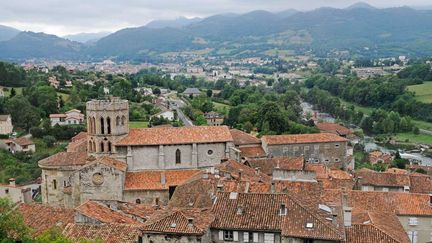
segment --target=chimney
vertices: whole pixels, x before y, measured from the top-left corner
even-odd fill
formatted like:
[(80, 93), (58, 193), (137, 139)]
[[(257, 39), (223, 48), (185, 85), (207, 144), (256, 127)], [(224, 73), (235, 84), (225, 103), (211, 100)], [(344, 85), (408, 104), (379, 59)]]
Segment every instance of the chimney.
[(204, 172), (202, 175), (203, 180), (204, 179), (208, 179), (209, 177), (209, 176), (208, 172)]
[(12, 186), (16, 186), (16, 182), (15, 178), (10, 178), (9, 181), (9, 185)]
[(342, 200), (343, 212), (344, 226), (346, 227), (350, 227), (352, 223), (352, 208), (350, 207), (348, 207), (348, 193), (345, 191), (343, 191), (342, 194)]
[(193, 219), (194, 218), (188, 218), (188, 225), (189, 227), (193, 227), (193, 222), (194, 224)]
[(271, 188), (270, 189), (271, 193), (275, 193), (275, 183), (273, 180), (271, 183)]
[(280, 167), (280, 162), (278, 159), (276, 162), (276, 167), (274, 168), (279, 169)]
[(332, 224), (337, 225), (337, 215), (338, 217), (337, 213), (333, 212), (332, 215)]
[(218, 192), (222, 192), (223, 190), (223, 184), (217, 184), (217, 190)]
[(166, 183), (166, 177), (165, 172), (162, 172), (160, 176), (160, 181), (162, 185), (165, 185)]
[(241, 181), (242, 177), (243, 170), (241, 168), (238, 173), (238, 180)]
[(159, 199), (159, 197), (156, 197), (155, 200), (155, 207), (158, 208), (161, 206), (158, 204), (160, 204)]
[(256, 167), (255, 170), (256, 175), (259, 175), (260, 173), (260, 168), (258, 167)]

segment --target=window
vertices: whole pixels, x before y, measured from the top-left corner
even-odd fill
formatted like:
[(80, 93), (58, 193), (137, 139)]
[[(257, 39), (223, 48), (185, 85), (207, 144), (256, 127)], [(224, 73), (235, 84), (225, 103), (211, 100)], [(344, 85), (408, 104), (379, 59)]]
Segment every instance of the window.
[(175, 159), (176, 157), (175, 162), (177, 164), (181, 164), (181, 152), (178, 148), (175, 153)]
[(253, 236), (251, 232), (244, 232), (243, 235), (243, 241), (246, 242), (252, 242)]
[(294, 153), (295, 152), (299, 150), (299, 147), (298, 146), (294, 146), (293, 149)]
[(259, 240), (258, 234), (259, 233), (255, 232), (253, 234), (253, 242), (258, 242)]
[(388, 192), (389, 190), (389, 188), (385, 187), (383, 188), (382, 189), (383, 192)]
[(289, 152), (289, 148), (287, 147), (283, 147), (283, 153), (285, 154)]
[(227, 230), (223, 231), (223, 237), (224, 235), (223, 239), (226, 241), (233, 241), (234, 237), (234, 232), (232, 231), (225, 231)]
[(122, 116), (121, 121), (121, 125), (125, 125), (126, 121), (126, 117), (124, 116)]
[(274, 234), (270, 233), (265, 233), (264, 236), (264, 243), (274, 243)]
[(109, 117), (108, 116), (106, 120), (107, 126), (107, 134), (111, 134), (111, 121)]
[(120, 124), (120, 118), (118, 115), (116, 118), (116, 126), (119, 126)]
[(417, 231), (409, 231), (407, 232), (410, 242), (413, 243), (417, 243)]
[(108, 141), (108, 152), (112, 152), (112, 145), (110, 141)]
[(53, 180), (53, 188), (56, 189), (57, 189), (57, 181), (55, 180)]
[(338, 148), (340, 147), (340, 144), (335, 144), (335, 147)]
[(287, 213), (287, 209), (285, 204), (281, 204), (280, 206), (280, 210), (279, 215), (286, 215)]
[(5, 194), (8, 194), (9, 193), (9, 189), (5, 189)]
[(306, 223), (305, 227), (308, 229), (314, 228), (313, 227), (313, 223)]
[(327, 159), (323, 160), (327, 163), (329, 162), (329, 159)]
[(100, 145), (100, 152), (104, 152), (104, 142), (101, 142)]
[(136, 204), (141, 204), (141, 200), (140, 199), (136, 199)]
[(64, 182), (63, 185), (65, 188), (67, 186), (67, 182), (66, 181), (62, 181)]
[(100, 120), (100, 128), (101, 134), (104, 134), (105, 133), (104, 124), (105, 126), (104, 122), (104, 118), (101, 117)]
[(341, 161), (337, 158), (333, 160), (336, 162), (338, 162)]
[(214, 154), (213, 153), (213, 150), (208, 150), (207, 154), (210, 155)]
[(410, 217), (409, 220), (409, 225), (412, 226), (418, 225), (418, 219), (415, 217)]
[(309, 151), (310, 147), (308, 146), (304, 146), (304, 151)]

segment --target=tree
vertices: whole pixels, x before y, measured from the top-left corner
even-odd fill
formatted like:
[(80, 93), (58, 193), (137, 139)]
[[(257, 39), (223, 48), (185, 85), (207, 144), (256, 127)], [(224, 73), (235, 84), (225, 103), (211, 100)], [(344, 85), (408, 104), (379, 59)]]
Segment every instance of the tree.
[(206, 92), (207, 97), (211, 98), (213, 94), (213, 91), (210, 89), (209, 88)]
[(161, 90), (158, 88), (154, 88), (156, 89), (152, 89), (154, 90), (152, 91), (154, 95), (159, 96), (161, 94)]
[(30, 236), (28, 227), (24, 223), (22, 216), (15, 208), (15, 204), (11, 202), (8, 198), (0, 198), (0, 236), (1, 242), (14, 242), (18, 240), (22, 241), (26, 241), (30, 240)]
[(48, 146), (46, 147), (53, 147), (55, 142), (56, 142), (56, 138), (53, 136), (47, 135), (43, 137), (43, 139), (44, 143)]
[(9, 97), (11, 98), (15, 96), (16, 94), (16, 90), (13, 88), (11, 88), (10, 95)]
[(12, 115), (13, 124), (18, 127), (25, 129), (28, 129), (38, 124), (40, 120), (40, 115), (36, 111), (35, 107), (32, 106), (28, 100), (21, 95), (18, 95), (6, 101), (5, 107), (5, 111)]
[(203, 126), (207, 125), (207, 121), (203, 114), (199, 114), (198, 116), (197, 114), (195, 121), (195, 125), (199, 126)]

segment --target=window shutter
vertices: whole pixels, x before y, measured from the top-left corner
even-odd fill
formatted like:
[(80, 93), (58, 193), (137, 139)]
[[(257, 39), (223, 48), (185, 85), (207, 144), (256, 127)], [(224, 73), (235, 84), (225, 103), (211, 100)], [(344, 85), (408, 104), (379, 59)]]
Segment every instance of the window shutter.
[(243, 235), (243, 241), (245, 242), (249, 242), (249, 232), (244, 232)]
[(235, 231), (233, 233), (233, 239), (234, 241), (238, 241), (238, 233), (239, 232)]
[(258, 242), (258, 233), (253, 233), (253, 242)]
[(414, 231), (413, 239), (413, 243), (417, 243), (417, 231)]
[(224, 238), (223, 239), (224, 235), (223, 237), (223, 231), (220, 230), (219, 233), (219, 240), (223, 240)]

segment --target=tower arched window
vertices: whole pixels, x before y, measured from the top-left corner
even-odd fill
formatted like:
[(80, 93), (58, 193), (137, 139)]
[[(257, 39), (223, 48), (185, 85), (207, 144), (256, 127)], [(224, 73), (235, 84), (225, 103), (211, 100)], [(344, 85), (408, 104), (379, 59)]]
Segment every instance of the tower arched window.
[(122, 116), (121, 121), (121, 125), (125, 125), (126, 121), (126, 117), (124, 116)]
[(110, 152), (111, 154), (112, 150), (112, 144), (109, 140), (108, 143), (108, 152)]
[(106, 118), (107, 128), (107, 134), (111, 134), (111, 121), (110, 117), (108, 117)]
[(97, 149), (95, 141), (92, 142), (93, 146), (92, 145), (93, 152), (96, 152)]
[(100, 119), (100, 124), (101, 134), (104, 134), (105, 132), (105, 128), (104, 119), (102, 116)]
[(91, 127), (91, 131), (93, 134), (96, 133), (96, 121), (95, 117), (92, 117)]
[(116, 126), (119, 126), (120, 124), (120, 118), (118, 115), (116, 118)]
[(93, 152), (93, 146), (92, 141), (89, 141), (89, 152)]
[(175, 160), (176, 164), (181, 164), (181, 152), (178, 148), (175, 153), (175, 157), (176, 159)]
[(102, 152), (103, 154), (104, 150), (104, 142), (102, 142), (104, 141), (100, 142), (100, 152)]

